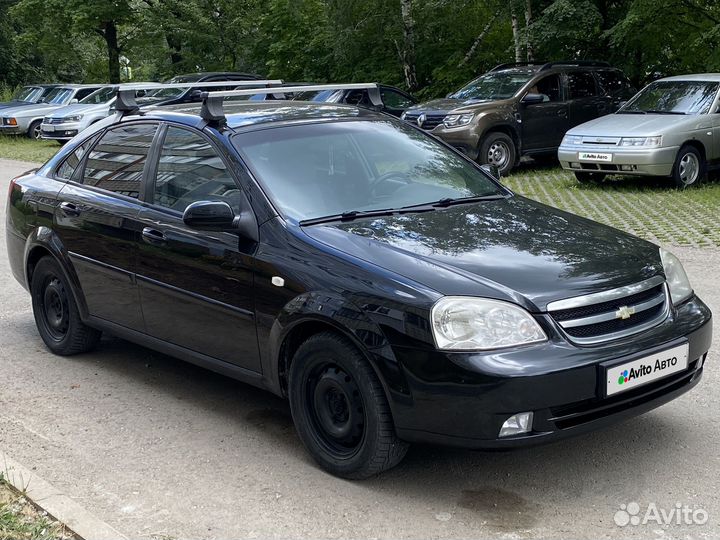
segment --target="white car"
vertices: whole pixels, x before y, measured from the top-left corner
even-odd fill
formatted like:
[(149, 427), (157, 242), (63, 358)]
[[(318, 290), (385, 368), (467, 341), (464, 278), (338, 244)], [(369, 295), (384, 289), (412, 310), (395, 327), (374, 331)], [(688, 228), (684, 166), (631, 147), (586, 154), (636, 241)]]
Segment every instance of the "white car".
[(566, 134), (557, 153), (562, 168), (573, 171), (579, 182), (600, 181), (608, 174), (670, 176), (678, 187), (682, 188), (699, 183), (706, 175), (709, 166), (716, 164), (720, 157), (720, 74), (694, 74), (664, 78), (649, 84), (616, 112), (590, 121), (570, 129)]
[(41, 138), (56, 140), (63, 142), (68, 141), (94, 123), (105, 118), (110, 115), (111, 108), (116, 98), (117, 86), (106, 86), (97, 90), (77, 103), (56, 110), (44, 117), (41, 127)]

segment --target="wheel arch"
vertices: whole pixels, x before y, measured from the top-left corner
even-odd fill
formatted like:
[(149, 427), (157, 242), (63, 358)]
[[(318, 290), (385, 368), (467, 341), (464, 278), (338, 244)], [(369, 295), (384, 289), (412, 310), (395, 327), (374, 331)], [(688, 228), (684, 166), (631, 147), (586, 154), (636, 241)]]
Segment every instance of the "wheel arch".
[(685, 146), (691, 146), (697, 149), (700, 153), (703, 161), (707, 162), (707, 153), (706, 148), (703, 142), (697, 139), (688, 139), (681, 143), (678, 152)]

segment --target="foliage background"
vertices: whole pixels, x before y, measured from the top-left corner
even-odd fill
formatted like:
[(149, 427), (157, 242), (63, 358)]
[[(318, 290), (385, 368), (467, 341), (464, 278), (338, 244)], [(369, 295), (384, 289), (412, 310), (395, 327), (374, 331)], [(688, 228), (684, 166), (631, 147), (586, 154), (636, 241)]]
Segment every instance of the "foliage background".
[(720, 3), (716, 0), (365, 0), (361, 2), (343, 0), (0, 0), (0, 95), (26, 82), (101, 82), (127, 79), (128, 73), (121, 69), (121, 57), (128, 58), (133, 80), (160, 80), (181, 73), (209, 70), (234, 70), (251, 72), (288, 81), (380, 81), (408, 88), (422, 98), (443, 95), (496, 64), (516, 60), (599, 59), (623, 68), (637, 87), (658, 76), (689, 72), (720, 71)]

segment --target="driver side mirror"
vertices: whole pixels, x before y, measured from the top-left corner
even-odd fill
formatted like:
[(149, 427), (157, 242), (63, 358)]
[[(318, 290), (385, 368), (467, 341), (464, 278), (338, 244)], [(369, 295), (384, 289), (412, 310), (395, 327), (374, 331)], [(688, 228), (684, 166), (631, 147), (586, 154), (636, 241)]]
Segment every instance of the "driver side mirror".
[(257, 225), (253, 213), (248, 210), (236, 215), (232, 208), (226, 201), (197, 201), (188, 205), (183, 214), (183, 222), (189, 227), (199, 230), (219, 232), (235, 232), (255, 242), (258, 241)]
[(201, 101), (202, 94), (202, 90), (197, 89), (193, 89), (190, 93), (188, 97), (191, 101)]
[(522, 98), (521, 103), (528, 105), (533, 104), (541, 103), (544, 101), (544, 97), (540, 94), (532, 93), (528, 93)]
[(75, 98), (70, 100), (69, 104), (75, 104), (79, 103), (79, 100)]
[(481, 170), (488, 175), (494, 179), (498, 181), (501, 179), (501, 175), (497, 165), (485, 164), (480, 166)]

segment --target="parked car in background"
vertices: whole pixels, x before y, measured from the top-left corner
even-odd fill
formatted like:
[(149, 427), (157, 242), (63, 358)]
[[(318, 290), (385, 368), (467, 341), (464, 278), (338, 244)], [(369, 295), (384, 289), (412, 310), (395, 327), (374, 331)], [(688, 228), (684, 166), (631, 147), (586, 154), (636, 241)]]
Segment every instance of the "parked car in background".
[(634, 93), (630, 83), (623, 73), (603, 62), (567, 62), (503, 64), (472, 81), (462, 88), (444, 98), (417, 105), (407, 110), (402, 118), (433, 133), (481, 164), (495, 165), (503, 175), (519, 162), (521, 156), (544, 157), (555, 155), (564, 134), (572, 127), (602, 115), (613, 112)]
[[(137, 102), (140, 107), (155, 106), (164, 106), (187, 103), (197, 102), (201, 101), (202, 88), (189, 87), (185, 88), (169, 88), (152, 91)], [(171, 84), (211, 82), (233, 81), (245, 81), (260, 80), (264, 78), (258, 75), (239, 72), (203, 72), (176, 76), (164, 82)], [(225, 89), (230, 90), (236, 87), (230, 84)], [(221, 87), (213, 90), (219, 90), (224, 89)]]
[(6, 216), (6, 247), (13, 276), (29, 291), (38, 332), (49, 350), (62, 356), (89, 351), (106, 331), (287, 397), (299, 438), (322, 468), (345, 478), (366, 478), (398, 464), (412, 441), (475, 448), (511, 448), (573, 436), (649, 411), (685, 393), (700, 382), (712, 337), (712, 314), (692, 288), (679, 260), (664, 249), (621, 231), (515, 195), (475, 163), (423, 131), (374, 110), (331, 103), (225, 102), (228, 93), (208, 92), (207, 103), (139, 111), (123, 99), (126, 114), (107, 118), (81, 134), (39, 169), (10, 181)]
[(676, 76), (661, 79), (649, 84), (614, 114), (608, 115), (577, 126), (566, 134), (558, 151), (558, 157), (564, 169), (573, 171), (579, 182), (603, 180), (607, 174), (670, 176), (679, 189), (700, 183), (705, 177), (709, 167), (718, 165), (720, 157), (720, 73)]
[[(339, 103), (365, 107), (373, 107), (367, 90), (355, 90), (327, 90), (302, 92), (294, 96), (292, 100), (303, 101), (309, 101), (319, 103)], [(405, 110), (417, 103), (417, 99), (400, 89), (392, 86), (379, 84), (378, 86), (383, 104), (382, 109), (383, 111), (398, 117), (402, 115)]]
[(0, 109), (30, 105), (40, 102), (51, 90), (57, 86), (56, 84), (41, 84), (37, 85), (31, 85), (22, 87), (10, 101), (4, 102), (0, 102)]
[(103, 85), (91, 84), (89, 85), (61, 85), (51, 89), (43, 99), (34, 105), (9, 108), (0, 111), (1, 120), (0, 125), (0, 134), (22, 135), (37, 139), (41, 138), (41, 124), (45, 116), (69, 104), (78, 102), (95, 91), (103, 87)]
[[(77, 103), (60, 108), (45, 117), (41, 125), (41, 137), (45, 139), (56, 140), (60, 142), (68, 141), (76, 135), (96, 122), (101, 120), (111, 114), (114, 101), (115, 103), (118, 85), (111, 85), (100, 88)], [(139, 95), (144, 95), (144, 91), (140, 91)]]

